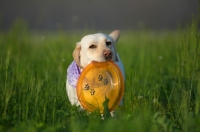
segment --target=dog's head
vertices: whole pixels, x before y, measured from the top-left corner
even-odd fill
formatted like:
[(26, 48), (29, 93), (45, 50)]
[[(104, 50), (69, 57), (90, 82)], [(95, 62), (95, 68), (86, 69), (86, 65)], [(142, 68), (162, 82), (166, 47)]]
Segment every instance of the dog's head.
[(73, 57), (78, 66), (82, 68), (86, 67), (89, 64), (93, 61), (102, 62), (104, 62), (110, 60), (115, 61), (113, 62), (118, 61), (116, 54), (116, 50), (115, 45), (120, 35), (120, 31), (119, 30), (115, 30), (108, 35), (100, 33), (92, 34), (86, 36), (81, 39), (81, 41), (76, 44), (76, 47), (73, 53)]

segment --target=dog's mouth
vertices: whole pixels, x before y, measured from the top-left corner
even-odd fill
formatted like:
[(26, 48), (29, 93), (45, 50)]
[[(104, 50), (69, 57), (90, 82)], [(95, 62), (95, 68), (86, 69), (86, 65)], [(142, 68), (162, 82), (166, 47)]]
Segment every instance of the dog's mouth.
[(113, 60), (112, 59), (112, 55), (108, 57), (105, 57), (105, 61)]
[(104, 62), (112, 60), (112, 56), (107, 57), (103, 56), (99, 57), (97, 60), (97, 58), (92, 61), (100, 62)]

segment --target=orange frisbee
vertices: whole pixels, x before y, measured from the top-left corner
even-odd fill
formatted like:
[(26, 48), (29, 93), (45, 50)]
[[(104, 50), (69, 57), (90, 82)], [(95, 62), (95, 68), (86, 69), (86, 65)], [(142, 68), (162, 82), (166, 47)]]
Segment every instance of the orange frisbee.
[(113, 111), (119, 104), (121, 100), (124, 93), (124, 82), (121, 71), (115, 63), (111, 61), (103, 62), (97, 62), (93, 61), (92, 63), (85, 67), (80, 76), (77, 83), (77, 96), (83, 108), (91, 112), (97, 110), (101, 112), (99, 113), (103, 113), (106, 103), (107, 109), (108, 107), (110, 111)]

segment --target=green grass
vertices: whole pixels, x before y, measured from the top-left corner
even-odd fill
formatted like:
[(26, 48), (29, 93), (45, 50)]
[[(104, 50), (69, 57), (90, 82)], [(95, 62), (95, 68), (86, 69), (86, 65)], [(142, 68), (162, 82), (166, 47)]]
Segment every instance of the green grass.
[(174, 31), (152, 31), (148, 30), (136, 31), (122, 31), (122, 34), (117, 45), (117, 49), (124, 63), (126, 74), (126, 82), (124, 98), (124, 105), (116, 109), (117, 118), (110, 118), (103, 121), (100, 119), (100, 115), (96, 112), (89, 114), (85, 111), (81, 111), (69, 103), (65, 89), (66, 73), (67, 68), (73, 59), (72, 54), (75, 44), (85, 35), (89, 33), (95, 33), (94, 31), (74, 32), (67, 32), (63, 31), (53, 32), (33, 32), (29, 31), (27, 24), (22, 21), (17, 20), (13, 26), (9, 31), (0, 33), (0, 131), (21, 132), (25, 131), (34, 132), (43, 132), (58, 131), (62, 132), (73, 131), (117, 131), (141, 131), (200, 131), (200, 36), (197, 27), (198, 20), (194, 20), (191, 25), (185, 28)]

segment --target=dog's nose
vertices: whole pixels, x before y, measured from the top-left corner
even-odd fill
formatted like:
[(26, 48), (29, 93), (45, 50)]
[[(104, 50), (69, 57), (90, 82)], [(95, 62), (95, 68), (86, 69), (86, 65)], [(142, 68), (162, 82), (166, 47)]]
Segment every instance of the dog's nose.
[(112, 52), (110, 50), (106, 50), (103, 52), (103, 56), (107, 59), (111, 59), (112, 55)]

